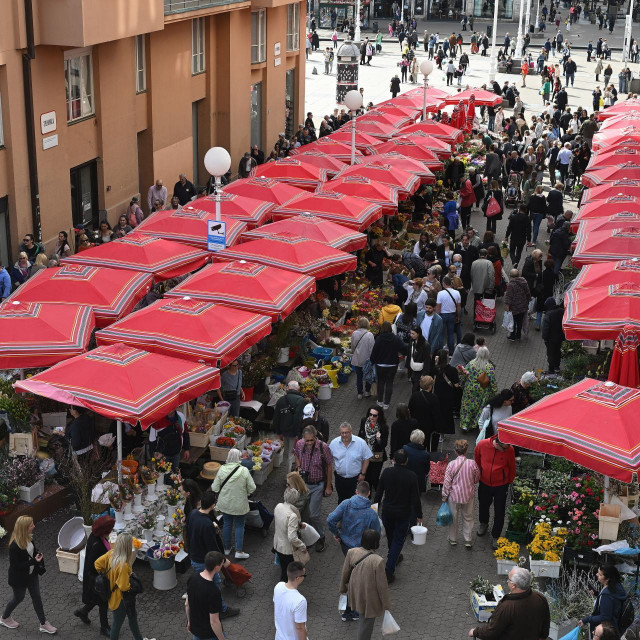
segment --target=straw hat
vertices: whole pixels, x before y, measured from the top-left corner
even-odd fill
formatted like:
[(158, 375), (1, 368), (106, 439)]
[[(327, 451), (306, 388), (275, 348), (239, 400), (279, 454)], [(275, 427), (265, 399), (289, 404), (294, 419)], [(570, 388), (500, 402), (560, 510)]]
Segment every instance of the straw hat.
[(200, 474), (200, 477), (206, 480), (214, 480), (220, 468), (220, 463), (216, 462), (206, 462)]

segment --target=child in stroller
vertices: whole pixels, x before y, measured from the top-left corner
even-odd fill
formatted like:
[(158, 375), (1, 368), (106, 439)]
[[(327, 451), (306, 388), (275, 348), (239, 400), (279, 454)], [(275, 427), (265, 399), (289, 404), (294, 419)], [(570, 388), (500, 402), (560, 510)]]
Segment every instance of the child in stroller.
[(517, 172), (513, 172), (510, 173), (506, 189), (505, 202), (505, 206), (511, 208), (517, 208), (522, 200), (522, 194), (521, 190), (522, 176)]

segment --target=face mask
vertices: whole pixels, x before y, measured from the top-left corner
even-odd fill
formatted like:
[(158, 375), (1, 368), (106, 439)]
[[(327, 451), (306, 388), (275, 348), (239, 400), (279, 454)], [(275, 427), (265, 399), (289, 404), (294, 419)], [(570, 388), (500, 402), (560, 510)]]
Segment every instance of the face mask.
[(458, 267), (462, 266), (462, 263), (460, 262), (453, 262), (454, 266)]

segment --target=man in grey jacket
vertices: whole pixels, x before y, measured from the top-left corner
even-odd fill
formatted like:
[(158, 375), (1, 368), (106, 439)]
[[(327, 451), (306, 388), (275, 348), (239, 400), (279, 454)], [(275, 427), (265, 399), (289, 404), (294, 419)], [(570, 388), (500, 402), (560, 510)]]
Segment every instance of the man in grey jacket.
[(493, 264), (487, 257), (487, 250), (483, 248), (479, 252), (479, 258), (472, 263), (470, 272), (471, 284), (471, 289), (474, 295), (474, 300), (478, 300), (482, 298), (484, 291), (494, 289), (495, 272)]

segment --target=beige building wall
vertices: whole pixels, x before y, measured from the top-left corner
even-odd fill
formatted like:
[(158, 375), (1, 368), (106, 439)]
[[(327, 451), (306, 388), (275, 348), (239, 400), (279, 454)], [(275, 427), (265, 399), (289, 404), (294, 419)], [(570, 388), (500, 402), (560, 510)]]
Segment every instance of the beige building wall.
[[(42, 238), (51, 250), (59, 230), (66, 230), (73, 240), (70, 186), (70, 169), (96, 160), (98, 205), (113, 225), (135, 194), (146, 211), (146, 191), (157, 177), (163, 180), (170, 193), (181, 172), (194, 176), (194, 156), (198, 167), (198, 182), (203, 185), (208, 177), (203, 165), (203, 155), (210, 146), (225, 146), (231, 153), (233, 175), (243, 154), (250, 146), (250, 89), (253, 82), (263, 82), (262, 147), (267, 156), (285, 121), (285, 82), (287, 69), (296, 70), (295, 118), (300, 122), (304, 111), (304, 4), (300, 2), (300, 51), (286, 52), (287, 5), (279, 0), (260, 0), (267, 11), (266, 63), (251, 65), (251, 5), (249, 0), (208, 8), (202, 0), (200, 10), (164, 15), (163, 0), (114, 1), (106, 13), (103, 0), (34, 0), (35, 59), (31, 61), (34, 117)], [(23, 235), (33, 231), (30, 189), (22, 55), (27, 45), (25, 17), (22, 0), (6, 0), (0, 25), (0, 95), (5, 146), (0, 147), (0, 199), (8, 195), (9, 237), (0, 225), (0, 245), (8, 243), (12, 261)], [(66, 50), (89, 46), (92, 55), (95, 114), (77, 122), (67, 123), (64, 60)], [(206, 71), (192, 76), (192, 17), (205, 17)], [(136, 95), (134, 36), (145, 34), (147, 91)], [(58, 145), (43, 150), (43, 139), (53, 134), (40, 132), (40, 114), (56, 112)], [(280, 56), (275, 56), (275, 44), (280, 43)]]

